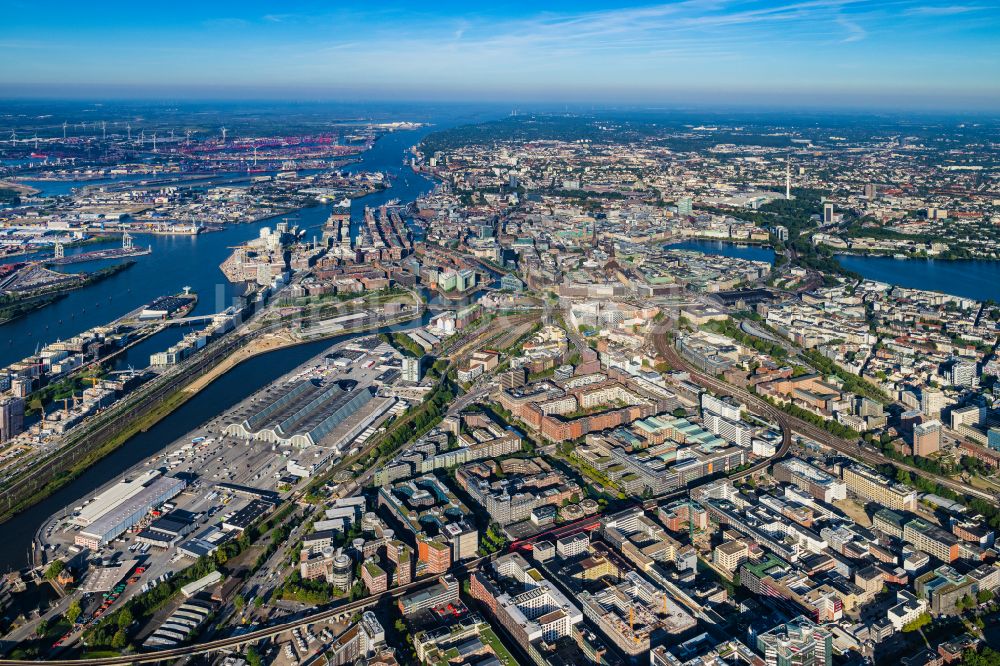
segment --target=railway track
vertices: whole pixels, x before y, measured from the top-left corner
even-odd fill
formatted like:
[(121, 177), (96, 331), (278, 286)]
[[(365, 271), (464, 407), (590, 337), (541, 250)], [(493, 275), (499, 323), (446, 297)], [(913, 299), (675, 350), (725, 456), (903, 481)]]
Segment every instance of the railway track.
[[(435, 578), (415, 581), (374, 596), (307, 613), (297, 618), (242, 634), (160, 651), (91, 659), (37, 660), (20, 660), (0, 659), (0, 666), (23, 666), (30, 664), (37, 666), (107, 666), (127, 664), (150, 664), (210, 653), (231, 651), (246, 645), (273, 638), (294, 629), (351, 615), (355, 612), (378, 604), (385, 599), (395, 600), (409, 592), (432, 584)], [(452, 573), (474, 571), (486, 560), (493, 559), (495, 555), (481, 557), (453, 566)]]
[[(248, 332), (232, 331), (231, 336), (209, 345), (199, 353), (139, 389), (111, 407), (97, 418), (74, 429), (58, 449), (40, 458), (5, 481), (0, 493), (0, 522), (7, 519), (13, 511), (23, 508), (22, 504), (65, 471), (70, 469), (142, 418), (151, 413), (168, 398), (188, 384), (208, 372), (232, 353), (256, 339), (281, 328), (283, 324), (277, 323)], [(376, 334), (389, 326), (410, 323), (410, 316), (398, 323), (381, 317), (371, 323), (371, 333)], [(302, 340), (307, 343), (330, 337), (352, 333), (352, 331), (339, 331), (334, 334)]]
[(665, 335), (661, 333), (653, 336), (654, 347), (659, 355), (666, 359), (671, 366), (685, 370), (696, 383), (718, 394), (735, 398), (747, 404), (753, 411), (766, 417), (780, 426), (782, 434), (782, 442), (775, 455), (760, 462), (743, 471), (733, 474), (730, 478), (741, 479), (761, 471), (786, 456), (791, 446), (794, 423), (792, 417), (763, 400), (744, 390), (700, 372), (684, 360), (670, 344)]
[(684, 369), (696, 383), (717, 393), (738, 398), (756, 411), (771, 418), (781, 425), (783, 433), (783, 444), (775, 456), (733, 477), (741, 478), (764, 468), (787, 455), (793, 432), (801, 434), (827, 447), (873, 466), (888, 463), (917, 475), (930, 479), (958, 493), (984, 500), (996, 505), (997, 501), (994, 495), (944, 477), (932, 474), (915, 467), (862, 448), (858, 442), (851, 442), (840, 438), (812, 424), (787, 414), (759, 397), (737, 387), (700, 372), (680, 356), (663, 333), (654, 335), (653, 340), (656, 351), (674, 367)]

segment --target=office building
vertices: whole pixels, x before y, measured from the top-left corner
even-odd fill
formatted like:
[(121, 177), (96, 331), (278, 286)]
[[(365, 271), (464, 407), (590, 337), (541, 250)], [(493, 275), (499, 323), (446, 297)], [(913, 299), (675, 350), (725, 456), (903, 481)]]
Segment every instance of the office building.
[(927, 599), (930, 612), (937, 614), (953, 614), (957, 612), (956, 604), (965, 596), (975, 597), (979, 589), (977, 582), (968, 576), (961, 574), (950, 566), (943, 565), (918, 577), (914, 582), (914, 588), (919, 598)]
[(984, 423), (986, 415), (986, 409), (980, 406), (972, 405), (951, 410), (950, 415), (950, 422), (951, 428), (957, 430), (963, 426), (978, 426)]
[(362, 578), (370, 595), (379, 594), (388, 590), (388, 576), (385, 570), (374, 561), (370, 559), (364, 562), (362, 566)]
[(893, 627), (897, 631), (902, 631), (903, 627), (920, 617), (927, 609), (927, 601), (923, 599), (919, 599), (912, 594), (904, 590), (898, 590), (896, 594), (897, 603), (887, 610), (887, 616)]
[(451, 557), (455, 562), (476, 557), (479, 545), (478, 530), (467, 522), (463, 520), (456, 522), (445, 524), (441, 529), (443, 535), (451, 545)]
[(556, 551), (560, 558), (571, 558), (579, 556), (589, 551), (590, 541), (588, 533), (583, 532), (561, 538), (556, 541)]
[(921, 456), (928, 456), (939, 451), (940, 449), (942, 425), (939, 420), (931, 420), (926, 422), (915, 425), (913, 431), (913, 449), (914, 455)]
[(451, 564), (451, 548), (440, 535), (429, 537), (423, 534), (418, 534), (417, 539), (418, 562), (424, 566), (424, 572), (430, 574), (441, 574), (446, 573)]
[(1000, 428), (994, 427), (989, 429), (987, 436), (988, 447), (993, 450), (1000, 451)]
[(976, 360), (960, 360), (953, 363), (948, 371), (948, 377), (950, 385), (962, 387), (972, 388), (978, 385), (978, 366)]
[(858, 464), (854, 464), (844, 469), (843, 476), (848, 490), (866, 500), (872, 501), (894, 510), (914, 510), (916, 506), (916, 491), (902, 484), (896, 483), (871, 469)]
[(701, 404), (703, 412), (715, 414), (731, 421), (739, 421), (741, 417), (741, 405), (734, 400), (728, 397), (718, 398), (707, 393), (701, 395)]
[(413, 614), (429, 609), (447, 605), (458, 600), (460, 586), (456, 578), (450, 574), (443, 575), (431, 586), (403, 596), (398, 600), (398, 607), (404, 617), (409, 617)]
[(23, 423), (25, 402), (23, 398), (15, 396), (6, 396), (0, 400), (0, 442), (5, 442), (18, 435), (23, 431)]
[(917, 518), (906, 523), (903, 528), (902, 539), (916, 548), (945, 562), (949, 563), (959, 558), (959, 541), (957, 537), (943, 529), (930, 524), (921, 519)]
[(829, 631), (803, 616), (799, 616), (793, 620), (758, 635), (757, 640), (758, 651), (764, 655), (765, 663), (769, 666), (831, 666), (833, 662), (832, 648), (833, 644), (833, 636)]
[(797, 458), (793, 457), (775, 464), (773, 468), (773, 475), (776, 480), (785, 483), (790, 483), (807, 492), (813, 497), (822, 501), (829, 503), (839, 500), (846, 499), (847, 489), (845, 482)]
[(921, 392), (921, 411), (928, 417), (932, 419), (936, 419), (940, 418), (941, 412), (946, 403), (944, 395), (940, 390), (934, 389), (926, 386)]
[(749, 548), (746, 542), (738, 540), (724, 542), (715, 548), (713, 554), (713, 562), (728, 571), (735, 572), (743, 562), (747, 561), (749, 557)]

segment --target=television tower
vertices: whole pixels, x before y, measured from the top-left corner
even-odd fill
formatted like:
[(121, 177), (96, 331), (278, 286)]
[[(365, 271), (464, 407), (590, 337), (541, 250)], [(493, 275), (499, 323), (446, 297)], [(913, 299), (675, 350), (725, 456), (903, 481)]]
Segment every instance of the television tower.
[(791, 200), (790, 191), (790, 186), (791, 182), (790, 175), (790, 163), (786, 160), (786, 190), (785, 194), (786, 196), (786, 200)]
[(127, 141), (131, 142), (131, 126), (128, 122), (126, 126), (127, 130)]

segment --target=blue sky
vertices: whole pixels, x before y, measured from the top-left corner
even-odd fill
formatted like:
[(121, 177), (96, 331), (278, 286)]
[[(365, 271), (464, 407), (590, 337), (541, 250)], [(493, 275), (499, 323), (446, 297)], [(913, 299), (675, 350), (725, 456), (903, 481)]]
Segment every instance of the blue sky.
[(882, 2), (840, 0), (760, 1), (695, 0), (651, 4), (628, 2), (425, 2), (419, 3), (338, 1), (287, 3), (176, 0), (171, 3), (72, 3), (4, 0), (0, 33), (0, 96), (96, 96), (253, 97), (510, 100), (625, 104), (669, 102), (758, 102), (772, 105), (1000, 108), (1000, 0), (893, 0)]

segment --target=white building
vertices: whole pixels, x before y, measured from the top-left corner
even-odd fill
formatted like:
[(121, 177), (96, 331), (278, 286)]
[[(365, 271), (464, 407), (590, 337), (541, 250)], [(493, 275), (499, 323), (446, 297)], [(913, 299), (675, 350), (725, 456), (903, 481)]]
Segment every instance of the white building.
[(918, 598), (912, 594), (904, 590), (897, 591), (897, 604), (891, 607), (887, 611), (887, 617), (897, 632), (902, 630), (903, 626), (915, 620), (923, 613), (927, 610), (928, 605), (926, 600)]

